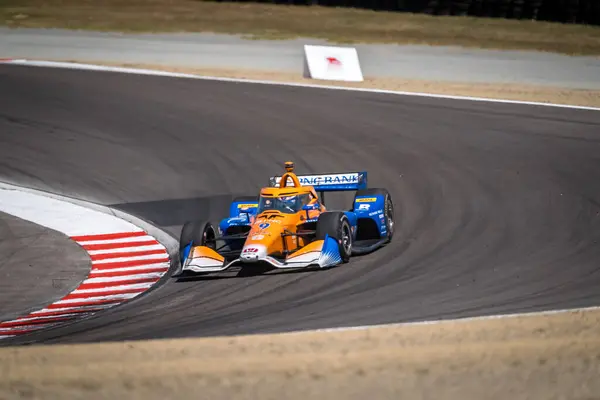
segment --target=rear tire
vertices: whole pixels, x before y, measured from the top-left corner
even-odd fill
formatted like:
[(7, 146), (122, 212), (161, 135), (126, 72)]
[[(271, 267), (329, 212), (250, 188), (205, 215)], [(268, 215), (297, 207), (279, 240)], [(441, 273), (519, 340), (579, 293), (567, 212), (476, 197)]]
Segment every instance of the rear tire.
[(387, 238), (389, 243), (394, 235), (394, 208), (392, 199), (390, 194), (388, 190), (383, 188), (370, 188), (356, 191), (355, 197), (370, 196), (384, 196), (384, 213), (386, 224), (386, 229), (388, 233)]
[(335, 239), (338, 243), (339, 251), (343, 262), (347, 263), (350, 258), (352, 250), (352, 231), (348, 217), (342, 212), (324, 212), (318, 217), (316, 232), (316, 240), (324, 240), (326, 235)]

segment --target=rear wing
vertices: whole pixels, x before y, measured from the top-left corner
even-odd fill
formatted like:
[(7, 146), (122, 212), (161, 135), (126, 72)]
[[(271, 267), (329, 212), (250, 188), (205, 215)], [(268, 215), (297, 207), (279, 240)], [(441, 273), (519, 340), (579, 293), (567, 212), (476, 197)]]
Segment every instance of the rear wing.
[[(303, 175), (297, 175), (301, 185), (304, 186), (313, 186), (316, 192), (341, 191), (350, 191), (363, 189), (367, 189), (367, 171), (361, 172), (352, 172), (333, 174)], [(269, 177), (269, 187), (279, 187), (281, 176)], [(293, 185), (293, 182), (289, 179), (289, 184)]]

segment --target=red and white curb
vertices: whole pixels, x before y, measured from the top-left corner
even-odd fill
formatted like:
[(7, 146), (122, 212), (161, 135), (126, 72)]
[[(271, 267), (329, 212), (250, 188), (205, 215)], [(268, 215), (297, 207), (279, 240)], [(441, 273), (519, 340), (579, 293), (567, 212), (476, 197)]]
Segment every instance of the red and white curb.
[(153, 236), (134, 224), (118, 217), (113, 213), (90, 208), (66, 201), (27, 191), (17, 190), (1, 183), (0, 188), (0, 211), (4, 212), (66, 234), (72, 240), (79, 244), (88, 254), (91, 260), (91, 269), (86, 279), (72, 292), (41, 309), (12, 320), (0, 322), (0, 339), (12, 337), (55, 326), (78, 319), (115, 306), (142, 294), (154, 285), (169, 271), (170, 259), (167, 248)]

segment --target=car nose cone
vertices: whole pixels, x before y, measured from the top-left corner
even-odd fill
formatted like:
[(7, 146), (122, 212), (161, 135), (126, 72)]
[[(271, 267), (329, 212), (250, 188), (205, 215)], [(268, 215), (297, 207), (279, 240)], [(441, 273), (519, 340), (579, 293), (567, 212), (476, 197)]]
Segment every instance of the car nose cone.
[(250, 244), (245, 246), (244, 247), (240, 255), (240, 259), (245, 262), (255, 262), (266, 257), (267, 253), (267, 249), (264, 245), (256, 244)]

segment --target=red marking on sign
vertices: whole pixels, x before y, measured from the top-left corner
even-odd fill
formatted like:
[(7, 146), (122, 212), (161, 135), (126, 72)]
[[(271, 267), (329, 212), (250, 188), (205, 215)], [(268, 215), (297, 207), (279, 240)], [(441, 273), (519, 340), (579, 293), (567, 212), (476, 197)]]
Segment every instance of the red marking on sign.
[(340, 66), (343, 64), (337, 58), (333, 57), (327, 57), (326, 59), (330, 65), (336, 65)]

